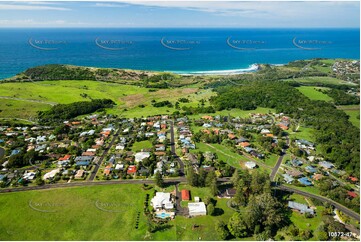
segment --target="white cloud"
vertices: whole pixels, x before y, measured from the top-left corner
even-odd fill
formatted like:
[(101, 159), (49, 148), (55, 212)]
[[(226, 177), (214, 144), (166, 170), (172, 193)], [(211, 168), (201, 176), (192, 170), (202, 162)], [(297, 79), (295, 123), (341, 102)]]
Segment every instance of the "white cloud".
[(26, 10), (30, 11), (39, 10), (49, 10), (64, 11), (68, 11), (72, 9), (60, 7), (44, 6), (29, 5), (21, 4), (0, 4), (0, 11), (3, 10)]
[(126, 4), (107, 3), (95, 3), (94, 6), (97, 7), (101, 7), (118, 8), (126, 7), (128, 5)]

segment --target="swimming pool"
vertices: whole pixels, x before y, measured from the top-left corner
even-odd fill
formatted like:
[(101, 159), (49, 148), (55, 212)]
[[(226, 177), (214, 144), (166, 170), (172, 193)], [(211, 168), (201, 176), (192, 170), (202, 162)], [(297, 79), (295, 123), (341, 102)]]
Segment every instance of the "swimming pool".
[(170, 214), (168, 213), (163, 212), (161, 213), (156, 214), (156, 218), (157, 217), (164, 219), (170, 217)]

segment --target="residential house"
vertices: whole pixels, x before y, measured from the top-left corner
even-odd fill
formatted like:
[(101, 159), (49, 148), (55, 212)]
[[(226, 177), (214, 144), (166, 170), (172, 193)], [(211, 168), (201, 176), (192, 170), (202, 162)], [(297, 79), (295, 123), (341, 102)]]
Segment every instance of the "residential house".
[(330, 162), (326, 161), (322, 161), (318, 163), (319, 165), (320, 166), (326, 170), (328, 170), (334, 167), (334, 165)]
[(252, 161), (249, 161), (245, 163), (245, 166), (249, 169), (253, 169), (257, 167), (257, 164), (256, 163)]
[(81, 169), (79, 170), (78, 170), (74, 177), (76, 179), (82, 179), (85, 173), (85, 171)]
[(135, 165), (130, 165), (127, 170), (127, 174), (130, 175), (134, 175), (136, 173), (137, 169)]
[(302, 184), (306, 186), (311, 186), (312, 184), (312, 182), (306, 177), (301, 177), (303, 178), (299, 178), (298, 181)]
[(301, 214), (308, 213), (312, 215), (314, 215), (314, 210), (308, 207), (307, 205), (299, 203), (293, 201), (289, 201), (288, 203), (288, 207), (301, 213)]
[(171, 194), (169, 193), (160, 192), (156, 192), (156, 196), (151, 199), (151, 204), (156, 211), (158, 211), (164, 209), (169, 210), (174, 208), (174, 204), (172, 200)]
[(282, 175), (284, 179), (284, 180), (287, 184), (291, 184), (294, 180), (294, 178), (288, 174), (287, 173)]

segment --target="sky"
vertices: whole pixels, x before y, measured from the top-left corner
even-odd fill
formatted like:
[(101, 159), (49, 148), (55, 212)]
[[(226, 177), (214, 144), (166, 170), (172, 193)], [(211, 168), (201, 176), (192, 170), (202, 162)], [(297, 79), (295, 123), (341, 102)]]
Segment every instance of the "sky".
[(44, 2), (16, 1), (9, 2), (0, 0), (0, 27), (55, 28), (67, 28), (71, 27), (82, 28), (100, 27), (105, 28), (133, 28), (137, 27), (156, 28), (182, 27), (187, 28), (191, 27), (196, 28), (204, 27), (215, 28), (303, 28), (360, 28), (360, 3), (356, 1), (336, 1), (326, 2), (308, 1), (290, 2), (286, 1), (274, 2), (268, 1), (264, 2), (230, 1), (199, 1), (195, 2), (187, 1), (144, 1), (98, 2), (94, 1), (88, 2), (58, 2), (50, 1)]

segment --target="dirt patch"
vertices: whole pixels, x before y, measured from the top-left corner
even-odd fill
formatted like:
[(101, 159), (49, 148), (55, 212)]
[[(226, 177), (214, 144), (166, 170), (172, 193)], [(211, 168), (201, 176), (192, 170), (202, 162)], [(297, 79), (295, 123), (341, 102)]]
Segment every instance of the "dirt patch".
[(134, 95), (129, 95), (118, 99), (122, 102), (126, 104), (123, 104), (127, 107), (134, 107), (140, 104), (145, 102), (146, 101), (146, 97), (145, 99), (144, 94), (132, 94)]

